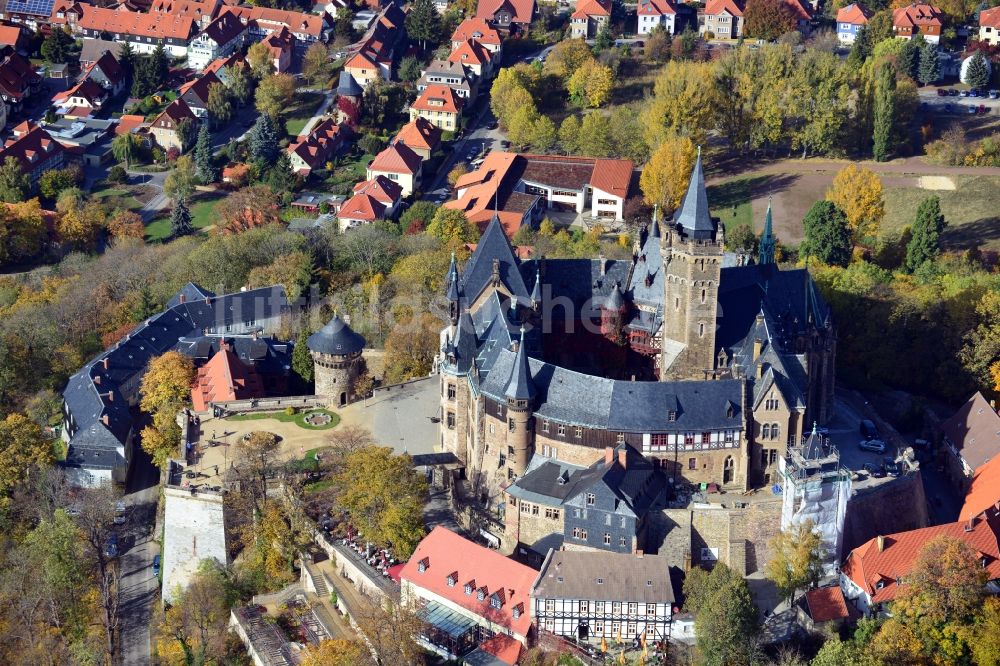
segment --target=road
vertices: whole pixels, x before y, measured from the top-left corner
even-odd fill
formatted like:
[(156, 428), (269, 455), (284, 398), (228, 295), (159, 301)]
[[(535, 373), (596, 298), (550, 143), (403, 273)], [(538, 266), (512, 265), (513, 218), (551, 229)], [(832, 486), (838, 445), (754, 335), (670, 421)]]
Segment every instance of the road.
[(142, 184), (147, 185), (158, 191), (156, 195), (140, 209), (139, 213), (146, 224), (159, 215), (170, 205), (170, 199), (164, 194), (163, 190), (168, 171), (152, 172), (130, 170), (126, 171), (130, 178), (130, 183), (136, 185)]
[(147, 454), (136, 445), (135, 459), (127, 484), (125, 501), (128, 506), (130, 526), (130, 536), (123, 540), (124, 551), (120, 559), (121, 575), (119, 594), (119, 612), (121, 631), (122, 663), (126, 666), (151, 664), (151, 637), (150, 626), (153, 616), (154, 604), (158, 602), (159, 581), (152, 573), (153, 558), (159, 551), (159, 546), (154, 540), (156, 536), (156, 511), (158, 496), (158, 470), (152, 464)]
[(483, 109), (468, 122), (465, 133), (461, 139), (453, 142), (451, 152), (446, 156), (441, 165), (431, 184), (425, 186), (423, 199), (438, 203), (442, 203), (450, 197), (450, 189), (447, 183), (447, 175), (457, 163), (463, 162), (467, 164), (471, 161), (469, 157), (475, 148), (475, 155), (482, 155), (492, 150), (503, 137), (499, 130), (491, 130), (487, 128), (495, 119), (484, 95)]

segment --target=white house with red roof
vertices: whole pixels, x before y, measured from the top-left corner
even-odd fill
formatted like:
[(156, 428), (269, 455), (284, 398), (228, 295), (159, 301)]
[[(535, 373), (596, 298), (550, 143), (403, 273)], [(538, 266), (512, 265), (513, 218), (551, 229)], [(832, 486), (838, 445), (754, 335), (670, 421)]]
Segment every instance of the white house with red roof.
[(297, 42), (296, 38), (287, 28), (283, 27), (281, 29), (273, 32), (262, 40), (265, 45), (271, 53), (274, 69), (276, 73), (285, 73), (292, 67), (292, 58)]
[(216, 59), (227, 57), (242, 47), (248, 33), (247, 27), (236, 14), (226, 12), (208, 24), (202, 32), (191, 41), (188, 47), (188, 66), (192, 69), (201, 71)]
[(587, 39), (594, 38), (603, 26), (610, 20), (611, 12), (611, 0), (579, 0), (574, 11), (571, 16), (571, 38)]
[(892, 20), (894, 33), (897, 38), (909, 40), (918, 34), (922, 35), (925, 41), (935, 44), (939, 44), (943, 25), (943, 16), (940, 9), (929, 4), (913, 2), (914, 3), (893, 10)]
[(979, 13), (979, 40), (994, 46), (1000, 44), (1000, 7), (993, 8), (984, 10)]
[(411, 121), (418, 117), (422, 117), (441, 129), (447, 131), (456, 131), (460, 125), (460, 117), (463, 106), (463, 99), (447, 86), (440, 84), (427, 85), (410, 107), (409, 113)]
[(187, 120), (197, 122), (198, 118), (185, 101), (179, 98), (167, 106), (154, 120), (150, 125), (150, 131), (160, 146), (165, 149), (175, 148), (182, 151), (184, 148), (181, 135), (178, 130), (181, 123)]
[(849, 552), (841, 568), (840, 585), (846, 597), (861, 611), (867, 614), (878, 612), (882, 607), (897, 598), (924, 547), (935, 538), (946, 536), (959, 540), (968, 545), (987, 572), (991, 591), (998, 592), (995, 581), (1000, 580), (1000, 510), (993, 507), (966, 520), (888, 535), (880, 535)]
[(424, 160), (429, 159), (440, 144), (442, 131), (424, 118), (419, 116), (399, 130), (392, 143), (400, 142), (406, 145)]
[[(417, 640), (425, 647), (447, 659), (467, 658), (474, 663), (488, 663), (475, 660), (492, 657), (512, 666), (516, 664), (522, 650), (527, 648), (532, 632), (530, 593), (539, 573), (533, 569), (466, 539), (439, 525), (422, 540), (401, 572), (401, 601), (416, 608), (426, 627)], [(477, 651), (484, 654), (472, 656)]]
[(649, 34), (658, 26), (664, 29), (668, 34), (676, 33), (677, 9), (670, 0), (639, 0), (637, 7), (637, 20), (638, 34), (642, 35)]
[(497, 56), (502, 56), (502, 45), (503, 39), (500, 32), (490, 26), (485, 20), (477, 18), (465, 18), (458, 26), (451, 37), (452, 49), (456, 49), (464, 42), (471, 39), (478, 41), (482, 46)]
[(379, 153), (367, 168), (366, 176), (370, 180), (379, 176), (383, 176), (399, 185), (402, 190), (402, 196), (408, 197), (417, 189), (421, 176), (422, 158), (403, 142), (395, 142)]
[(65, 163), (66, 151), (46, 130), (26, 121), (13, 128), (13, 135), (0, 150), (0, 165), (9, 157), (14, 158), (20, 165), (23, 173), (28, 174), (33, 191), (37, 186), (38, 180), (45, 171), (61, 168)]
[(353, 196), (344, 203), (338, 212), (338, 218), (341, 231), (363, 224), (369, 224), (378, 220), (394, 218), (397, 211), (402, 194), (402, 187), (384, 176), (376, 176), (375, 178), (356, 184), (353, 191)]
[(703, 11), (699, 13), (699, 33), (703, 35), (710, 32), (717, 39), (738, 39), (742, 36), (743, 30), (745, 3), (740, 0), (708, 0)]
[(462, 43), (449, 54), (448, 62), (460, 64), (466, 68), (477, 77), (488, 79), (493, 77), (501, 59), (475, 39), (469, 39)]
[(865, 24), (866, 26), (872, 13), (859, 3), (853, 3), (838, 10), (836, 18), (837, 26), (837, 34), (839, 42), (843, 44), (851, 44), (855, 41), (857, 34)]
[(100, 109), (109, 98), (109, 92), (92, 79), (85, 78), (76, 85), (69, 89), (53, 96), (52, 100), (61, 115), (77, 118), (87, 117), (93, 112)]

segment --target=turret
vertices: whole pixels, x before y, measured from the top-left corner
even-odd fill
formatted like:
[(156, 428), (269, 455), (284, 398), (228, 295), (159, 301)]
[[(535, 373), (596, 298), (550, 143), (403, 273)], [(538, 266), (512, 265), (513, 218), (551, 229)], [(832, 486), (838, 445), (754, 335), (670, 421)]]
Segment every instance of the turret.
[(524, 342), (524, 329), (522, 326), (520, 339), (515, 342), (516, 352), (511, 374), (505, 389), (505, 395), (508, 411), (508, 422), (507, 445), (514, 451), (508, 464), (514, 475), (519, 477), (525, 472), (530, 456), (530, 451), (533, 441), (533, 421), (532, 417), (533, 403), (537, 393), (531, 374)]
[(343, 406), (349, 402), (353, 394), (353, 383), (361, 369), (361, 356), (366, 342), (364, 337), (354, 331), (335, 313), (332, 319), (322, 328), (308, 338), (307, 343), (314, 365), (315, 394), (326, 397), (330, 406)]
[(769, 197), (763, 232), (760, 241), (758, 259), (758, 264), (763, 265), (771, 265), (775, 264), (776, 245), (776, 240), (773, 234), (772, 225), (772, 202), (771, 197)]
[(455, 253), (452, 252), (450, 264), (446, 280), (446, 294), (449, 304), (450, 319), (452, 326), (456, 325), (460, 314), (461, 290), (460, 278), (458, 273)]

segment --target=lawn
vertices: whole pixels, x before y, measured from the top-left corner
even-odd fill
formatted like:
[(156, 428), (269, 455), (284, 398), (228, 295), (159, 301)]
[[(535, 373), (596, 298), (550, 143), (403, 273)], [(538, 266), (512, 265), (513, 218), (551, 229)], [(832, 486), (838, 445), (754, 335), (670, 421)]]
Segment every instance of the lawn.
[(142, 204), (133, 196), (131, 190), (126, 187), (120, 186), (106, 186), (105, 188), (92, 193), (93, 198), (112, 208), (124, 208), (130, 210), (137, 211), (142, 208)]
[(753, 178), (743, 177), (707, 187), (708, 200), (711, 206), (711, 215), (720, 219), (723, 223), (727, 233), (742, 224), (754, 225), (751, 202), (752, 190), (755, 183), (760, 178)]
[[(190, 210), (192, 217), (192, 226), (196, 229), (201, 230), (215, 223), (214, 214), (215, 208), (224, 195), (220, 193), (211, 193), (196, 197), (190, 205)], [(169, 215), (156, 218), (146, 225), (146, 242), (163, 241), (170, 240), (171, 230)]]
[(949, 176), (957, 188), (953, 190), (932, 190), (915, 187), (886, 187), (884, 191), (885, 203), (885, 214), (882, 224), (883, 233), (897, 231), (913, 223), (919, 203), (929, 196), (936, 195), (940, 198), (942, 211), (949, 225), (943, 236), (944, 246), (951, 249), (965, 249), (976, 247), (1000, 251), (1000, 210), (997, 206), (997, 193), (1000, 189), (1000, 176)]
[[(283, 411), (239, 414), (228, 417), (229, 420), (240, 421), (273, 419), (280, 422), (293, 423), (307, 430), (326, 430), (334, 428), (341, 420), (338, 415), (326, 409), (316, 409), (302, 410), (290, 415)], [(314, 413), (326, 414), (331, 416), (331, 421), (325, 425), (314, 426), (305, 422), (305, 416)], [(315, 460), (315, 454), (319, 449), (312, 449), (307, 456), (312, 455), (312, 460)]]
[(285, 117), (285, 122), (286, 130), (289, 136), (294, 137), (298, 136), (302, 131), (307, 123), (312, 117), (324, 99), (324, 95), (317, 93), (300, 93), (296, 95), (295, 100), (292, 105), (286, 112)]
[(368, 154), (356, 154), (347, 155), (336, 168), (332, 174), (328, 175), (324, 181), (327, 191), (333, 194), (350, 195), (355, 184), (366, 179), (367, 165), (374, 159), (374, 155)]

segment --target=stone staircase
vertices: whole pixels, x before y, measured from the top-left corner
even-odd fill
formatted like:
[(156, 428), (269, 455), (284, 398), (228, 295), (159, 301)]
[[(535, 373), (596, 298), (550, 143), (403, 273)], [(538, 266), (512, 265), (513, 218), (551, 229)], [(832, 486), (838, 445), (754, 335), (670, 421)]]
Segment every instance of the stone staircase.
[(316, 594), (322, 598), (329, 597), (330, 590), (324, 575), (316, 570), (314, 566), (308, 563), (304, 563), (303, 571), (309, 582), (315, 590)]

